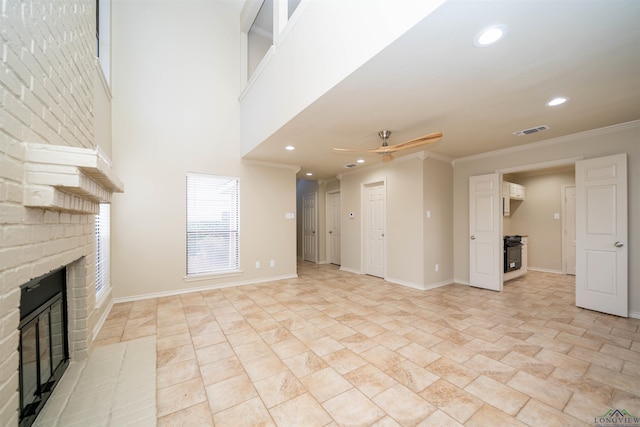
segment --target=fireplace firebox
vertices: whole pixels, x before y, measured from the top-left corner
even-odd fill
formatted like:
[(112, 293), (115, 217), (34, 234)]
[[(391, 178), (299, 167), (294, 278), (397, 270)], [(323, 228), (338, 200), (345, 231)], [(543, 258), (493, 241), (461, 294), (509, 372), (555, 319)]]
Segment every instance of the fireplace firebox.
[(19, 335), (19, 360), (20, 427), (30, 426), (44, 405), (69, 363), (66, 293), (66, 267), (62, 267), (45, 275), (30, 281), (21, 287)]

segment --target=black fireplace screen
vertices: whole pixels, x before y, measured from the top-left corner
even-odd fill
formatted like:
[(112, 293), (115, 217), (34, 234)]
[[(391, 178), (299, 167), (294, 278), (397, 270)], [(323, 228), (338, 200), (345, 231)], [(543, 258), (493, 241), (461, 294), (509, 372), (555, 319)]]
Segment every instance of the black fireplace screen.
[(21, 287), (20, 322), (19, 326), (20, 338), (19, 348), (20, 360), (19, 372), (20, 410), (20, 427), (31, 425), (53, 390), (69, 362), (68, 349), (66, 299), (66, 268), (62, 268), (39, 278), (32, 280)]

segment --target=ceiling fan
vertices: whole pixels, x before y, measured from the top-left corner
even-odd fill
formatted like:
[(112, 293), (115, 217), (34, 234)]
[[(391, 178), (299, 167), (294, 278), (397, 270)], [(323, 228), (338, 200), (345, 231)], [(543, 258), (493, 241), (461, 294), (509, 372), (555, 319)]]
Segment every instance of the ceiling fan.
[(414, 148), (434, 142), (443, 136), (441, 132), (436, 132), (395, 145), (388, 145), (387, 140), (392, 132), (388, 130), (381, 130), (378, 134), (382, 141), (382, 145), (375, 149), (361, 149), (339, 148), (334, 147), (333, 149), (337, 151), (352, 152), (356, 152), (377, 153), (382, 155), (383, 162), (388, 162), (394, 159), (393, 152)]

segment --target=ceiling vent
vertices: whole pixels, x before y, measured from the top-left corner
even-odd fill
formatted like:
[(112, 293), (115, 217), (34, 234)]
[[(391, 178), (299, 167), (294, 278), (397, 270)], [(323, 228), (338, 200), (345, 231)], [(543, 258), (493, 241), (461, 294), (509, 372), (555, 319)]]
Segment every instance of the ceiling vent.
[(550, 130), (549, 126), (545, 125), (541, 125), (536, 127), (523, 130), (512, 133), (517, 136), (521, 136), (528, 135), (533, 133), (537, 133), (543, 131)]
[(354, 163), (350, 163), (343, 166), (346, 168), (352, 168), (357, 166), (358, 165)]

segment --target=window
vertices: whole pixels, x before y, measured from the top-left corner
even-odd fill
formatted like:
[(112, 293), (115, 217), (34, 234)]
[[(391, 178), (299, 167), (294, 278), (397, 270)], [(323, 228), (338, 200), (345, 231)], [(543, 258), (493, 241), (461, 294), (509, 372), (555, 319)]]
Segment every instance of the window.
[(102, 71), (106, 81), (110, 83), (110, 34), (111, 24), (110, 20), (111, 16), (111, 0), (96, 0), (96, 56), (101, 66)]
[(99, 214), (95, 216), (96, 257), (96, 301), (101, 293), (110, 287), (110, 204), (106, 203), (101, 203)]
[(187, 276), (239, 271), (239, 178), (189, 173), (187, 177), (187, 216), (186, 229), (187, 243), (186, 264)]
[(272, 45), (273, 43), (273, 0), (264, 0), (264, 1), (254, 21), (249, 30), (247, 39), (248, 47), (248, 78), (250, 78)]

